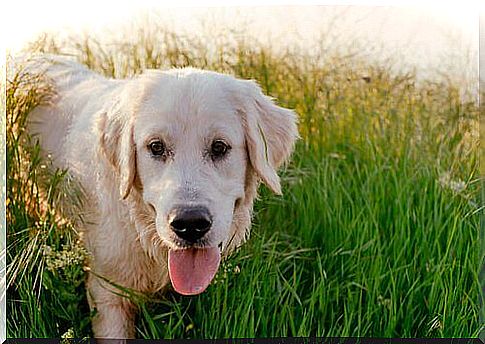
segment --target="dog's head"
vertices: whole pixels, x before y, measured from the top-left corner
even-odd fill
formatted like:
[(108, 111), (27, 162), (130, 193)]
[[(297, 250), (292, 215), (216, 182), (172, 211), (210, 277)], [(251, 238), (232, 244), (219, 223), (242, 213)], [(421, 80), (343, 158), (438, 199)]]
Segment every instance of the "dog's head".
[(198, 294), (206, 288), (217, 271), (221, 256), (244, 241), (250, 222), (252, 206), (259, 180), (263, 181), (274, 193), (281, 194), (281, 189), (277, 169), (289, 157), (297, 137), (296, 117), (294, 112), (275, 105), (272, 100), (264, 95), (256, 83), (213, 72), (190, 69), (180, 69), (166, 72), (150, 71), (130, 82), (119, 99), (105, 114), (100, 123), (100, 148), (116, 173), (122, 198), (134, 204), (135, 221), (145, 247), (159, 243), (169, 249), (169, 273), (175, 290), (183, 294)]

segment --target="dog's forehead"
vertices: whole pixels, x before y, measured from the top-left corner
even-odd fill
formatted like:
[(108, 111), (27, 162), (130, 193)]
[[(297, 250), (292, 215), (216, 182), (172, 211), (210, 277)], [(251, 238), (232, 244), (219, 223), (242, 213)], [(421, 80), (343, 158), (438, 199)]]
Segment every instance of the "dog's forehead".
[(135, 123), (139, 130), (147, 134), (151, 131), (157, 130), (175, 133), (181, 131), (186, 132), (196, 130), (203, 135), (205, 131), (215, 131), (224, 132), (236, 139), (242, 137), (243, 129), (237, 107), (233, 100), (233, 94), (237, 87), (236, 79), (217, 73), (190, 69), (186, 70), (182, 69), (165, 73), (157, 72), (149, 73), (144, 81), (144, 87), (143, 96), (138, 107), (136, 117), (140, 118)]

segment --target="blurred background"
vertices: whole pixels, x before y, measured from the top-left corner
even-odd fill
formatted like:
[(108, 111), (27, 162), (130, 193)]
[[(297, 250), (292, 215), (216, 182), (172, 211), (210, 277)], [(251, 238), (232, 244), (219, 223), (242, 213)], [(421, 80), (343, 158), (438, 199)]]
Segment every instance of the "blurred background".
[(126, 33), (126, 25), (138, 22), (154, 22), (175, 32), (197, 36), (210, 35), (216, 37), (218, 33), (229, 30), (241, 30), (246, 35), (257, 38), (260, 42), (284, 49), (288, 47), (311, 54), (315, 44), (325, 44), (332, 47), (359, 44), (357, 48), (373, 59), (386, 59), (392, 56), (397, 57), (396, 68), (416, 68), (421, 75), (437, 70), (451, 72), (462, 78), (476, 78), (478, 63), (478, 16), (480, 7), (477, 2), (441, 2), (437, 3), (417, 1), (404, 2), (396, 1), (351, 1), (344, 5), (335, 5), (342, 2), (324, 2), (320, 5), (283, 5), (276, 2), (245, 2), (243, 8), (235, 1), (233, 6), (220, 7), (217, 2), (198, 3), (182, 2), (175, 7), (167, 2), (144, 0), (135, 2), (115, 1), (86, 1), (82, 3), (72, 3), (51, 0), (42, 2), (30, 1), (15, 1), (8, 4), (3, 18), (5, 44), (8, 50), (15, 53), (43, 32), (65, 35), (82, 33), (92, 35), (118, 34), (122, 27)]

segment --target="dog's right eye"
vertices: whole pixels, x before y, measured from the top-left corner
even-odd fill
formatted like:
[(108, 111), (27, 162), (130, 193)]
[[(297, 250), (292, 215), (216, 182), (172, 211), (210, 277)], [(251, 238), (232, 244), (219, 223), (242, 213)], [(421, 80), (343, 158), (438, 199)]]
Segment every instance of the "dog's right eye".
[(162, 141), (157, 140), (149, 143), (148, 147), (153, 155), (156, 156), (160, 156), (164, 155), (165, 151), (165, 147)]

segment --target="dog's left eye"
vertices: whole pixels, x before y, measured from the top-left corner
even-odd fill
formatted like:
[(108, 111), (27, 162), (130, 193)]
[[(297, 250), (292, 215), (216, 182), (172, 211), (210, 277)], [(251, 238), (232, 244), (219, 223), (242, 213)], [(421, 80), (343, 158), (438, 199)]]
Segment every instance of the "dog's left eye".
[(212, 143), (211, 148), (211, 155), (212, 159), (216, 159), (224, 157), (230, 149), (231, 147), (223, 141), (221, 140), (216, 140)]
[(165, 151), (165, 148), (164, 143), (158, 140), (154, 140), (156, 141), (152, 141), (148, 146), (153, 156), (160, 156), (164, 155)]

